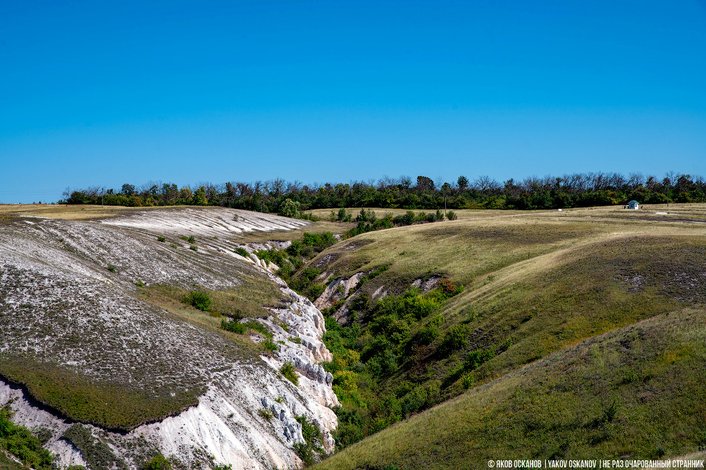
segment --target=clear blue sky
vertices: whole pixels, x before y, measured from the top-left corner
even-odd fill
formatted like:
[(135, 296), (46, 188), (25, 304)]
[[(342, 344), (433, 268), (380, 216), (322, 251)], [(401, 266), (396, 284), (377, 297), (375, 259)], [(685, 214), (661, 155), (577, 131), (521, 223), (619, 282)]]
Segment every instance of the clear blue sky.
[(594, 171), (638, 172), (662, 176), (667, 170), (706, 176), (706, 0), (406, 1), (266, 0), (198, 1), (24, 1), (0, 1), (0, 202), (57, 200), (66, 187), (138, 185), (152, 181), (192, 183), (265, 180), (279, 177), (308, 183), (422, 175), (453, 182), (459, 174), (500, 179)]

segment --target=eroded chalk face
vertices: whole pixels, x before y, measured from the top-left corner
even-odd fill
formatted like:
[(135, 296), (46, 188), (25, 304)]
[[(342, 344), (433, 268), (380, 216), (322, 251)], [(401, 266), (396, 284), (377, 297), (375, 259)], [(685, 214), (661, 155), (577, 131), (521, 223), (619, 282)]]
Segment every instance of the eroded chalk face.
[[(234, 253), (227, 234), (239, 230), (279, 230), (299, 227), (303, 222), (224, 209), (176, 209), (144, 212), (105, 221), (14, 220), (0, 226), (0, 374), (25, 387), (9, 386), (7, 381), (0, 382), (0, 405), (12, 402), (16, 422), (33, 428), (40, 426), (52, 431), (46, 446), (56, 454), (59, 465), (90, 464), (85, 440), (101, 443), (114, 454), (114, 461), (138, 466), (155, 450), (192, 468), (215, 463), (242, 462), (252, 468), (294, 468), (300, 462), (293, 449), (300, 436), (297, 418), (304, 416), (323, 430), (325, 447), (332, 451), (336, 416), (328, 407), (338, 405), (329, 378), (317, 362), (331, 358), (322, 341), (324, 317), (309, 301), (295, 294), (268, 272)], [(198, 288), (226, 296), (246, 287), (252, 298), (255, 287), (277, 292), (277, 301), (264, 306), (259, 320), (280, 344), (279, 351), (266, 354), (244, 336), (235, 341), (217, 328), (219, 320), (182, 304), (178, 298), (160, 298), (162, 304), (144, 294), (154, 286), (159, 294)], [(295, 387), (278, 370), (286, 362), (295, 363), (301, 380)], [(277, 417), (263, 412), (263, 401), (277, 406)]]

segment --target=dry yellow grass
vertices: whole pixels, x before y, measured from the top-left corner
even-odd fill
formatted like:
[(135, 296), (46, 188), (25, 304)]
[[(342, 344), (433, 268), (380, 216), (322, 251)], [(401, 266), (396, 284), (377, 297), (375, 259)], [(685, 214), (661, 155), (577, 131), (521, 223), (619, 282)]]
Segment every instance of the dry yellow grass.
[(13, 205), (0, 205), (0, 215), (13, 216), (42, 217), (53, 219), (72, 220), (80, 220), (99, 219), (112, 217), (138, 210), (160, 209), (156, 207), (148, 208), (135, 208), (119, 206), (74, 205), (48, 204), (15, 204)]

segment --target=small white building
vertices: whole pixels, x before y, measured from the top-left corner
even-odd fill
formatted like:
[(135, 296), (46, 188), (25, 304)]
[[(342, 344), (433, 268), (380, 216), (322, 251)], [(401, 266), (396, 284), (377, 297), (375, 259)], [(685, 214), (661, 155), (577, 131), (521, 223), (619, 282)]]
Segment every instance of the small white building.
[(639, 206), (639, 202), (635, 200), (632, 200), (628, 202), (628, 203), (625, 207), (626, 209), (633, 210), (638, 210), (640, 205)]

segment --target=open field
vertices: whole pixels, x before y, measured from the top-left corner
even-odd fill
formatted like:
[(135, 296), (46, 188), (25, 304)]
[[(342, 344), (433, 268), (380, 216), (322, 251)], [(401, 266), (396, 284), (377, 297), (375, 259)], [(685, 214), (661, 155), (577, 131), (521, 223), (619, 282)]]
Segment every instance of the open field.
[[(561, 211), (551, 210), (539, 210), (535, 211), (515, 210), (460, 209), (453, 210), (460, 220), (473, 219), (482, 219), (498, 217), (510, 217), (521, 216), (533, 218), (540, 217), (558, 217), (565, 218), (578, 217), (583, 218), (587, 217), (616, 218), (621, 221), (640, 219), (674, 221), (687, 220), (706, 221), (706, 204), (664, 204), (642, 205), (639, 211), (626, 211), (618, 206), (593, 207), (565, 209)], [(395, 216), (404, 214), (408, 209), (366, 208), (366, 210), (374, 210), (379, 217), (389, 213)], [(306, 212), (323, 220), (330, 220), (332, 209), (314, 209)], [(345, 208), (354, 217), (360, 212), (361, 208)], [(429, 210), (414, 209), (414, 212), (434, 212)]]
[[(460, 468), (475, 467), (490, 458), (576, 456), (635, 456), (676, 455), (696, 451), (706, 443), (700, 425), (706, 418), (704, 406), (677, 392), (680, 386), (702, 396), (706, 358), (700, 341), (705, 331), (688, 329), (690, 324), (706, 324), (706, 205), (673, 205), (637, 211), (607, 208), (511, 213), (459, 211), (459, 220), (403, 227), (358, 235), (324, 251), (309, 264), (321, 271), (318, 282), (330, 283), (362, 273), (374, 273), (345, 296), (334, 295), (333, 314), (350, 322), (341, 332), (360, 331), (334, 375), (334, 386), (347, 411), (371, 426), (370, 432), (400, 420), (400, 415), (385, 411), (406, 406), (422, 393), (428, 405), (462, 396), (377, 433), (322, 463), (321, 468), (383, 468), (390, 464), (402, 468)], [(406, 316), (404, 308), (392, 316), (376, 317), (386, 310), (358, 305), (375, 305), (379, 298), (403, 293), (413, 282), (445, 278), (464, 289), (444, 302), (438, 311), (422, 319)], [(403, 341), (384, 354), (398, 358), (395, 367), (372, 386), (365, 361), (381, 323)], [(608, 425), (587, 426), (614, 397), (623, 415)], [(613, 345), (624, 334), (646, 338), (638, 352)], [(645, 425), (650, 412), (681, 417), (685, 423)], [(594, 349), (606, 350), (610, 360), (586, 361)], [(442, 346), (453, 333), (461, 337), (452, 351)], [(436, 434), (434, 425), (445, 430)]]
[(57, 204), (9, 204), (5, 205), (0, 205), (0, 216), (16, 216), (41, 217), (53, 219), (70, 220), (87, 220), (114, 217), (123, 214), (127, 214), (141, 210), (154, 210), (159, 208), (137, 208), (118, 206), (71, 205)]

